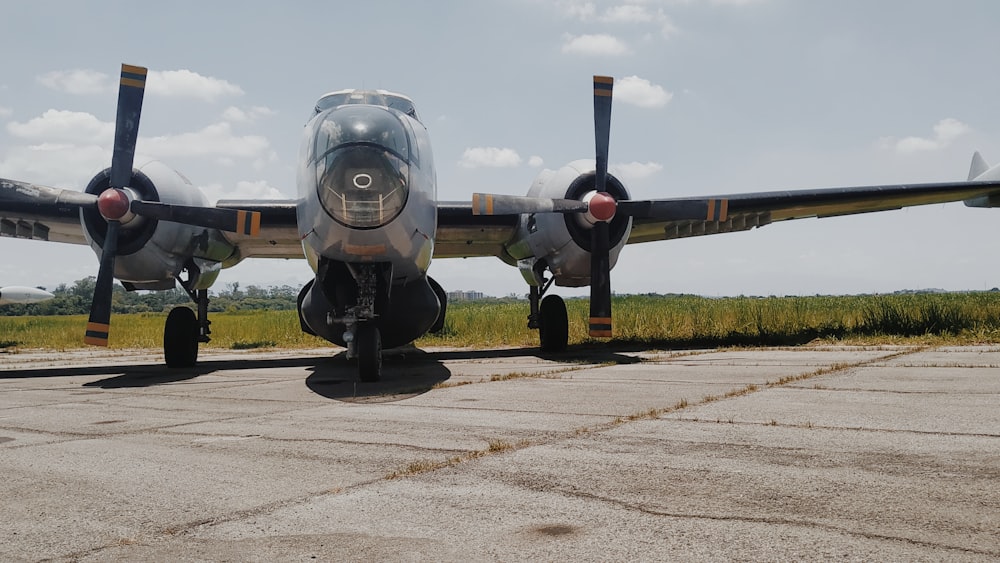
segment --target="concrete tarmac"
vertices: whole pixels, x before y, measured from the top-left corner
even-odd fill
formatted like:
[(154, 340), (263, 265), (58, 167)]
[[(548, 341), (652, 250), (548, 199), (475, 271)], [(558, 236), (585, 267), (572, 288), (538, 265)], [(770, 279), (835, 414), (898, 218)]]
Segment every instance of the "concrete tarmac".
[(196, 370), (167, 370), (156, 351), (82, 351), (0, 353), (0, 561), (194, 561), (349, 560), (458, 561), (481, 560), (789, 560), (1000, 561), (1000, 347), (803, 347), (789, 349), (665, 351), (608, 348), (541, 357), (532, 350), (406, 350), (386, 358), (382, 383), (357, 383), (353, 367), (334, 349), (266, 352), (203, 351)]

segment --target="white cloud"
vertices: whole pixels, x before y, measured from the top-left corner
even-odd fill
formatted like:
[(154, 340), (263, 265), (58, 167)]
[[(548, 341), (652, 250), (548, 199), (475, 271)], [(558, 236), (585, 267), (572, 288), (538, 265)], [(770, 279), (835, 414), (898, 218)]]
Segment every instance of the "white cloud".
[(619, 101), (645, 108), (653, 108), (665, 106), (672, 98), (673, 94), (667, 91), (661, 86), (652, 84), (647, 80), (634, 75), (620, 79), (614, 86), (614, 98)]
[(0, 106), (0, 118), (10, 117), (13, 113), (12, 109), (2, 106)]
[(609, 7), (599, 19), (604, 23), (633, 24), (655, 24), (659, 26), (663, 35), (668, 37), (677, 33), (678, 29), (670, 18), (660, 9), (653, 11), (649, 10), (645, 5), (633, 4), (622, 5)]
[(611, 23), (646, 23), (651, 19), (651, 15), (646, 6), (633, 4), (626, 4), (624, 5), (612, 6), (607, 8), (602, 18), (603, 21)]
[(472, 147), (465, 150), (459, 163), (460, 166), (467, 168), (492, 167), (515, 167), (521, 165), (521, 158), (515, 150), (509, 148), (487, 147)]
[(769, 0), (709, 0), (709, 3), (714, 5), (733, 6), (745, 6), (753, 4), (758, 4), (767, 2)]
[(144, 154), (154, 154), (158, 157), (175, 157), (208, 156), (227, 158), (259, 158), (269, 153), (269, 143), (266, 138), (256, 135), (237, 136), (233, 134), (230, 123), (216, 123), (194, 132), (148, 138), (140, 138), (138, 144)]
[(237, 181), (235, 188), (227, 188), (217, 183), (198, 186), (205, 194), (207, 199), (214, 205), (217, 201), (225, 199), (288, 199), (285, 195), (265, 181)]
[(37, 77), (38, 82), (51, 89), (75, 95), (85, 95), (109, 93), (114, 91), (115, 87), (114, 80), (107, 74), (87, 69), (77, 69), (65, 71), (52, 71), (41, 75)]
[(893, 137), (887, 137), (880, 139), (878, 144), (881, 148), (894, 150), (900, 154), (910, 154), (914, 153), (939, 150), (947, 147), (957, 138), (971, 131), (970, 127), (964, 123), (953, 118), (945, 118), (933, 126), (933, 137), (922, 137), (912, 136), (901, 139)]
[(96, 143), (111, 143), (114, 133), (114, 123), (103, 122), (93, 115), (88, 113), (51, 109), (46, 111), (39, 117), (33, 118), (26, 123), (12, 122), (7, 125), (8, 132), (17, 137), (32, 140), (44, 140), (50, 142)]
[(539, 168), (543, 166), (544, 162), (541, 156), (533, 155), (528, 159), (528, 165), (533, 168)]
[(950, 144), (954, 139), (972, 130), (969, 126), (953, 118), (947, 118), (938, 122), (933, 128), (936, 139), (945, 144)]
[(265, 181), (237, 181), (236, 194), (242, 198), (267, 199), (286, 198), (278, 189), (271, 186)]
[(706, 4), (718, 6), (745, 6), (755, 4), (760, 4), (768, 2), (770, 0), (670, 0), (672, 3), (685, 5), (698, 4)]
[(599, 13), (597, 7), (592, 2), (563, 2), (560, 6), (564, 16), (586, 22), (596, 22), (604, 24), (643, 25), (655, 25), (660, 27), (662, 35), (666, 37), (674, 34), (679, 30), (661, 8), (654, 10), (646, 3), (640, 0), (629, 3), (606, 7), (603, 13)]
[(88, 182), (96, 172), (110, 165), (111, 153), (110, 149), (94, 144), (54, 143), (41, 143), (33, 145), (13, 147), (5, 151), (0, 164), (0, 176), (28, 181), (48, 186), (81, 190), (85, 188)]
[(560, 7), (568, 17), (586, 21), (594, 17), (596, 13), (596, 8), (594, 4), (590, 2), (579, 3), (579, 2), (572, 1), (564, 2), (566, 1), (560, 3)]
[(234, 106), (230, 106), (224, 110), (222, 117), (224, 121), (246, 123), (253, 122), (260, 118), (274, 115), (274, 112), (269, 108), (261, 106), (254, 106), (246, 109), (242, 109)]
[(630, 53), (626, 44), (612, 35), (604, 34), (571, 36), (573, 35), (564, 35), (564, 43), (562, 47), (562, 53), (589, 55), (612, 56), (618, 56)]
[[(202, 75), (189, 70), (184, 69), (171, 71), (149, 71), (147, 76), (146, 93), (166, 97), (181, 97), (196, 98), (211, 102), (224, 97), (240, 96), (245, 93), (240, 87), (225, 80)], [(86, 69), (78, 69), (66, 71), (54, 71), (43, 74), (37, 77), (38, 82), (52, 89), (76, 95), (110, 93), (117, 90), (116, 78), (104, 73)]]
[(239, 96), (245, 93), (240, 87), (225, 80), (204, 76), (186, 69), (172, 71), (149, 71), (147, 81), (146, 89), (148, 93), (168, 97), (192, 97), (211, 102), (223, 97)]
[(620, 176), (622, 179), (635, 181), (647, 178), (662, 171), (663, 167), (661, 164), (654, 162), (645, 162), (645, 163), (633, 161), (628, 163), (619, 163), (608, 166), (616, 176)]

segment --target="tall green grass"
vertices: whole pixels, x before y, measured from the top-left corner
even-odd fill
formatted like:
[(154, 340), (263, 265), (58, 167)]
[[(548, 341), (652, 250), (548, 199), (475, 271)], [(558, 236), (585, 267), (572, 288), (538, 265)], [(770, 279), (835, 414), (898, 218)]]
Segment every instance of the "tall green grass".
[[(693, 296), (622, 296), (613, 298), (614, 341), (673, 346), (792, 345), (819, 339), (830, 341), (889, 342), (901, 339), (934, 339), (958, 342), (1000, 341), (1000, 293), (983, 292), (979, 293), (859, 296), (771, 297), (766, 298), (742, 297), (716, 299)], [(526, 328), (527, 304), (522, 302), (483, 303), (472, 302), (451, 304), (442, 335), (427, 335), (418, 342), (430, 345), (476, 346), (481, 345), (537, 346), (537, 333)], [(572, 345), (594, 342), (587, 334), (588, 301), (571, 299), (567, 304), (570, 323), (569, 340)]]
[[(816, 340), (873, 343), (895, 342), (904, 339), (932, 339), (943, 342), (1000, 342), (1000, 293), (976, 293), (923, 295), (705, 298), (692, 296), (620, 296), (613, 299), (615, 341), (679, 347), (749, 345), (794, 345)], [(424, 336), (416, 345), (433, 346), (529, 347), (538, 345), (538, 333), (527, 328), (528, 303), (524, 301), (482, 301), (450, 303), (445, 327), (441, 334)], [(233, 349), (263, 347), (297, 348), (323, 346), (323, 340), (301, 333), (296, 311), (210, 313), (212, 336), (210, 347)], [(81, 347), (87, 317), (82, 316), (0, 317), (0, 347), (44, 348), (57, 350)], [(143, 313), (113, 316), (110, 343), (112, 348), (160, 348), (165, 314)], [(586, 344), (594, 342), (587, 334), (588, 301), (576, 299), (567, 301), (570, 344)]]
[[(301, 332), (296, 311), (261, 311), (256, 312), (214, 313), (209, 314), (211, 342), (206, 346), (231, 349), (241, 349), (268, 346), (299, 348), (322, 346), (325, 341)], [(0, 317), (0, 342), (25, 348), (41, 348), (59, 350), (83, 347), (83, 339), (87, 318), (83, 315), (67, 316), (25, 317)], [(158, 313), (112, 315), (109, 346), (113, 348), (162, 348), (163, 333), (166, 314)]]

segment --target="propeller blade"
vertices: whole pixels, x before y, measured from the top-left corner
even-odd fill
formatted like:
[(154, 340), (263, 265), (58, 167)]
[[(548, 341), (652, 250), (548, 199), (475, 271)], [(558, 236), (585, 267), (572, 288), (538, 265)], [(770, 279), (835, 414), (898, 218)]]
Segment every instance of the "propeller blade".
[[(591, 230), (591, 281), (589, 333), (592, 337), (612, 337), (610, 267), (609, 249), (610, 245), (609, 223), (605, 220), (597, 220)], [(613, 83), (615, 79), (605, 76), (594, 76), (594, 117), (596, 160), (595, 189), (599, 196), (606, 193)], [(616, 210), (613, 201), (609, 214), (613, 215)], [(602, 196), (598, 201), (602, 201), (607, 198)]]
[(86, 344), (98, 346), (108, 346), (108, 342), (115, 260), (117, 252), (119, 230), (121, 223), (117, 221), (109, 221), (101, 257), (99, 270), (94, 292), (89, 319), (87, 325), (84, 340)]
[(111, 187), (119, 188), (128, 186), (131, 179), (135, 149), (147, 72), (147, 68), (123, 64), (121, 71), (115, 135), (110, 181)]
[(596, 159), (596, 167), (595, 188), (597, 192), (605, 192), (607, 175), (613, 86), (614, 78), (605, 76), (594, 76), (594, 112)]
[(728, 215), (729, 199), (689, 199), (687, 200), (659, 201), (655, 200), (626, 200), (618, 202), (618, 212), (638, 218), (669, 220), (727, 221)]
[(603, 220), (593, 224), (591, 242), (591, 281), (589, 333), (591, 337), (604, 337), (608, 338), (612, 336), (611, 291), (610, 277), (609, 238), (609, 224)]
[(472, 203), (472, 211), (474, 215), (516, 215), (526, 213), (543, 213), (547, 212), (564, 213), (570, 213), (587, 212), (588, 204), (582, 201), (570, 199), (537, 198), (533, 197), (474, 193)]
[(155, 219), (220, 230), (253, 236), (258, 235), (260, 230), (261, 214), (257, 212), (209, 207), (187, 206), (137, 200), (133, 200), (130, 207), (132, 212), (138, 215)]

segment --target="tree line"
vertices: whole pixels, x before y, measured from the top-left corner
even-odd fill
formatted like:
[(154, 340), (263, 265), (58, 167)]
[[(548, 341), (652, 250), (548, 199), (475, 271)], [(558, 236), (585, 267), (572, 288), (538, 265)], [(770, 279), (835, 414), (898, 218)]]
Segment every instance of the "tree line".
[[(230, 312), (244, 310), (295, 310), (300, 288), (286, 285), (277, 287), (263, 287), (252, 285), (241, 287), (237, 281), (226, 285), (226, 289), (219, 291), (210, 290), (209, 312)], [(31, 315), (38, 316), (89, 314), (97, 277), (91, 276), (76, 281), (71, 284), (61, 284), (54, 289), (41, 288), (53, 294), (54, 298), (42, 302), (29, 304), (12, 304), (0, 306), (0, 315), (7, 316)], [(186, 292), (181, 288), (164, 291), (127, 291), (118, 284), (113, 286), (112, 311), (117, 314), (167, 312), (175, 306), (194, 304)]]

